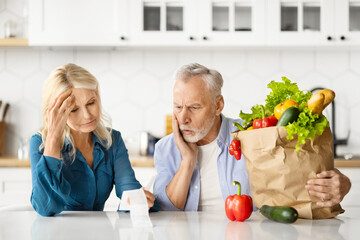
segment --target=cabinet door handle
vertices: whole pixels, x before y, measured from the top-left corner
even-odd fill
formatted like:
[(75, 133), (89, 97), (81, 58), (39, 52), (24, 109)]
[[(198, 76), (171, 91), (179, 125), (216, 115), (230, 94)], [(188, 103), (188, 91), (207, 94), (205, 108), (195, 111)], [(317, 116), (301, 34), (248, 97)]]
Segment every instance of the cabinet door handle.
[(342, 35), (340, 38), (343, 42), (346, 38), (346, 37)]
[(122, 40), (126, 40), (125, 36), (120, 36), (121, 41)]
[(195, 37), (191, 36), (190, 35), (189, 40), (193, 41), (191, 40), (194, 40), (194, 38)]
[(203, 40), (207, 40), (209, 39), (205, 36), (203, 36)]
[(331, 35), (330, 37), (329, 35), (327, 38), (328, 41), (331, 41), (332, 39)]

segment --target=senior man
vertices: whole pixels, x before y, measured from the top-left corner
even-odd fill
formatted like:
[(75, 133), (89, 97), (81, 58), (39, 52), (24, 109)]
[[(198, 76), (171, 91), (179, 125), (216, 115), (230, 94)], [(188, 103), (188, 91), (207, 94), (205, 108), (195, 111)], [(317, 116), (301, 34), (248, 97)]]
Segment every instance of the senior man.
[[(231, 140), (230, 132), (238, 130), (231, 125), (234, 121), (238, 122), (242, 121), (228, 118), (221, 114), (224, 106), (224, 101), (221, 91), (223, 80), (221, 74), (215, 70), (206, 68), (198, 63), (185, 65), (178, 69), (175, 75), (175, 81), (173, 91), (173, 133), (163, 138), (156, 144), (154, 156), (155, 164), (158, 173), (154, 186), (154, 194), (158, 199), (161, 210), (209, 211), (218, 210), (224, 211), (226, 196), (236, 194), (236, 189), (232, 185), (232, 181), (237, 179), (241, 184), (243, 194), (251, 195), (248, 176), (243, 158), (239, 161), (229, 154), (228, 147)], [(310, 194), (324, 200), (317, 205), (327, 207), (338, 204), (349, 191), (351, 184), (349, 179), (337, 170), (320, 172), (316, 179), (309, 180), (306, 186)]]

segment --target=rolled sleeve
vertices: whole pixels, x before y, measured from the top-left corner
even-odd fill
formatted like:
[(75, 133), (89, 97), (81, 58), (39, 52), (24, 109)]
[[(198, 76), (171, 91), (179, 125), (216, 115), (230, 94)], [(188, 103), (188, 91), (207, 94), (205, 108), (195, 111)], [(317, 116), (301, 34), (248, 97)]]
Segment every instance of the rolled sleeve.
[(41, 138), (38, 136), (33, 136), (30, 142), (30, 153), (32, 177), (32, 188), (31, 203), (36, 211), (41, 215), (46, 216), (54, 215), (63, 211), (67, 200), (70, 194), (71, 188), (69, 182), (64, 179), (62, 172), (63, 162), (58, 159), (52, 157), (44, 156), (38, 149), (41, 143)]
[(55, 176), (60, 178), (61, 172), (61, 170), (63, 166), (63, 162), (60, 160), (56, 158), (48, 156), (43, 156), (40, 160), (37, 165), (37, 170), (38, 172), (42, 172), (46, 170), (49, 170), (51, 174)]
[(160, 210), (167, 211), (177, 211), (181, 210), (179, 209), (173, 205), (173, 204), (168, 197), (166, 192), (166, 188), (167, 186), (170, 182), (172, 178), (169, 174), (165, 173), (161, 173), (159, 172), (156, 179), (154, 183), (154, 194), (158, 200), (159, 204)]
[(166, 188), (174, 176), (176, 171), (173, 171), (174, 167), (174, 161), (169, 161), (168, 157), (169, 157), (170, 152), (162, 148), (162, 143), (167, 140), (172, 140), (168, 137), (165, 139), (163, 139), (155, 145), (154, 160), (155, 167), (157, 172), (157, 175), (154, 184), (154, 195), (158, 198), (160, 210), (167, 211), (179, 211), (181, 210), (175, 207), (168, 197), (166, 192)]

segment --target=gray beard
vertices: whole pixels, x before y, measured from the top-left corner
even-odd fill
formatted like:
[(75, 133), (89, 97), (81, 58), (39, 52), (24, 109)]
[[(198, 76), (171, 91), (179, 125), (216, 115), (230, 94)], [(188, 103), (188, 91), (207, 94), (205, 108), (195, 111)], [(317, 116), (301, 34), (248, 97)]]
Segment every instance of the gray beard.
[[(192, 143), (196, 143), (202, 139), (208, 134), (212, 127), (215, 121), (215, 114), (212, 119), (209, 120), (207, 126), (203, 127), (205, 128), (197, 129), (190, 129), (188, 130), (194, 131), (195, 135), (193, 136), (183, 135), (184, 140), (187, 142)], [(207, 123), (206, 121), (205, 123)]]

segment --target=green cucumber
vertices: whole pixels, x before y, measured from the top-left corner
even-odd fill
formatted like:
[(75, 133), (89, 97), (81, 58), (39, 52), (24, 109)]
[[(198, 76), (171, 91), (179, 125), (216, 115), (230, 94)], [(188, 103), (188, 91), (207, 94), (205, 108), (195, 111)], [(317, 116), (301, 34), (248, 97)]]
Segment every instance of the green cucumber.
[(296, 121), (300, 113), (299, 109), (296, 107), (288, 107), (283, 113), (277, 123), (276, 126), (285, 126), (292, 122)]
[(283, 223), (291, 223), (295, 222), (298, 218), (298, 213), (296, 209), (292, 207), (284, 206), (272, 206), (264, 205), (260, 208), (260, 212), (266, 217), (271, 220)]

